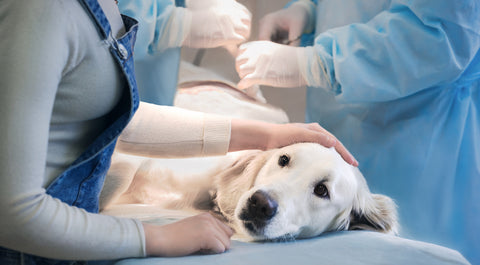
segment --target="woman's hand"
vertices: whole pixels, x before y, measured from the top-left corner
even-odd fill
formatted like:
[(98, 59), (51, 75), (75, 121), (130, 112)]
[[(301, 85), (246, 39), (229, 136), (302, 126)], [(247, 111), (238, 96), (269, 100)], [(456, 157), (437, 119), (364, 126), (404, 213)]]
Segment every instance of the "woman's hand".
[(353, 156), (339, 140), (332, 134), (326, 130), (317, 123), (311, 123), (307, 124), (299, 123), (292, 124), (292, 125), (318, 132), (319, 133), (328, 135), (331, 138), (335, 139), (335, 142), (332, 147), (336, 148), (335, 149), (342, 157), (346, 162), (354, 166), (359, 166), (358, 162)]
[(217, 254), (222, 253), (229, 249), (230, 245), (230, 238), (233, 234), (233, 230), (207, 212), (202, 214), (187, 218), (171, 224), (159, 226), (143, 223), (146, 241), (146, 250), (148, 256), (183, 256), (195, 253)]
[(274, 148), (279, 148), (296, 143), (307, 142), (312, 142), (317, 143), (329, 148), (333, 146), (346, 162), (354, 166), (358, 166), (358, 162), (354, 158), (338, 139), (318, 124), (316, 123), (304, 124), (300, 123), (282, 124), (275, 124), (258, 121), (248, 120), (232, 119), (231, 136), (229, 151), (237, 151), (249, 149), (253, 149), (266, 150)]

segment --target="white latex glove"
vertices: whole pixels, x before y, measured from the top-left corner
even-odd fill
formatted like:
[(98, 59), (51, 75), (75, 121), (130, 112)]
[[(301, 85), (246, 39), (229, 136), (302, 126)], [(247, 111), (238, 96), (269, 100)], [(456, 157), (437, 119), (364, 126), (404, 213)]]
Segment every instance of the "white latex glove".
[(313, 31), (314, 25), (314, 18), (315, 6), (309, 1), (298, 1), (287, 8), (276, 11), (277, 12), (270, 13), (260, 20), (259, 25), (259, 40), (270, 40), (277, 43), (295, 46), (299, 46), (300, 42), (300, 38), (303, 33), (309, 33)]
[[(211, 48), (229, 45), (237, 45), (247, 40), (250, 36), (251, 22), (251, 14), (246, 7), (232, 0), (208, 0), (201, 1), (191, 8), (187, 6), (187, 16), (190, 16), (190, 28), (186, 31), (186, 35), (182, 45), (194, 48)], [(205, 7), (201, 6), (207, 2), (210, 3)]]
[(240, 46), (239, 54), (236, 59), (236, 69), (241, 79), (238, 85), (238, 89), (246, 89), (255, 84), (266, 85), (278, 87), (296, 87), (306, 85), (306, 81), (299, 67), (307, 64), (305, 56), (305, 48), (294, 47), (278, 44), (268, 41), (256, 41), (244, 44)]

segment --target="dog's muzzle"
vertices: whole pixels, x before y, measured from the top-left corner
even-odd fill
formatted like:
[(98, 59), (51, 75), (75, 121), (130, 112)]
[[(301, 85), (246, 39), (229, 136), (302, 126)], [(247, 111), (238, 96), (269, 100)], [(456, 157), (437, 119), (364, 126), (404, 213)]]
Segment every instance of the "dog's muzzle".
[(250, 232), (256, 235), (260, 235), (263, 234), (263, 230), (270, 220), (274, 217), (277, 212), (278, 204), (267, 192), (260, 190), (254, 193), (247, 201), (246, 205), (239, 215), (239, 219), (243, 221), (246, 229)]

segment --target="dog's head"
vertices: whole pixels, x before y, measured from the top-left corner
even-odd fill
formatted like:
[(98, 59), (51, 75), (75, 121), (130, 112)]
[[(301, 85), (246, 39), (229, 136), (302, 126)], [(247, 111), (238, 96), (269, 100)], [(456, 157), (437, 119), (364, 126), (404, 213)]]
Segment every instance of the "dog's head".
[(236, 161), (234, 165), (219, 178), (217, 194), (217, 204), (221, 211), (233, 224), (235, 228), (257, 240), (268, 240), (312, 237), (328, 231), (365, 229), (397, 234), (396, 206), (392, 200), (386, 196), (370, 193), (364, 178), (358, 169), (346, 163), (333, 148), (329, 149), (313, 143), (302, 143), (264, 152), (253, 152)]

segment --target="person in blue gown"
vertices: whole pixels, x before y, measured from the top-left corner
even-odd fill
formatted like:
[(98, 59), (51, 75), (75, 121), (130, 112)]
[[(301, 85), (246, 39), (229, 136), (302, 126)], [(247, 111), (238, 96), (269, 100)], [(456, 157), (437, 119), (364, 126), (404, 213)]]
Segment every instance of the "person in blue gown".
[(141, 100), (150, 103), (165, 105), (173, 105), (177, 84), (180, 60), (180, 47), (185, 46), (195, 48), (211, 48), (229, 45), (235, 45), (245, 41), (249, 37), (250, 31), (251, 14), (244, 6), (233, 0), (191, 0), (186, 2), (182, 0), (123, 0), (118, 2), (118, 6), (122, 14), (132, 17), (139, 21), (139, 28), (135, 50), (135, 71)]
[[(278, 11), (269, 14), (261, 20), (259, 40), (241, 45), (236, 67), (241, 79), (239, 87), (243, 89), (255, 84), (261, 84), (280, 87), (293, 87), (307, 86), (306, 121), (319, 123), (339, 138), (357, 159), (372, 190), (392, 196), (398, 204), (403, 236), (446, 246), (459, 250), (472, 264), (480, 264), (480, 33), (480, 2), (473, 0), (390, 0), (328, 0), (318, 1), (299, 0)], [(303, 47), (294, 47), (302, 42)]]

